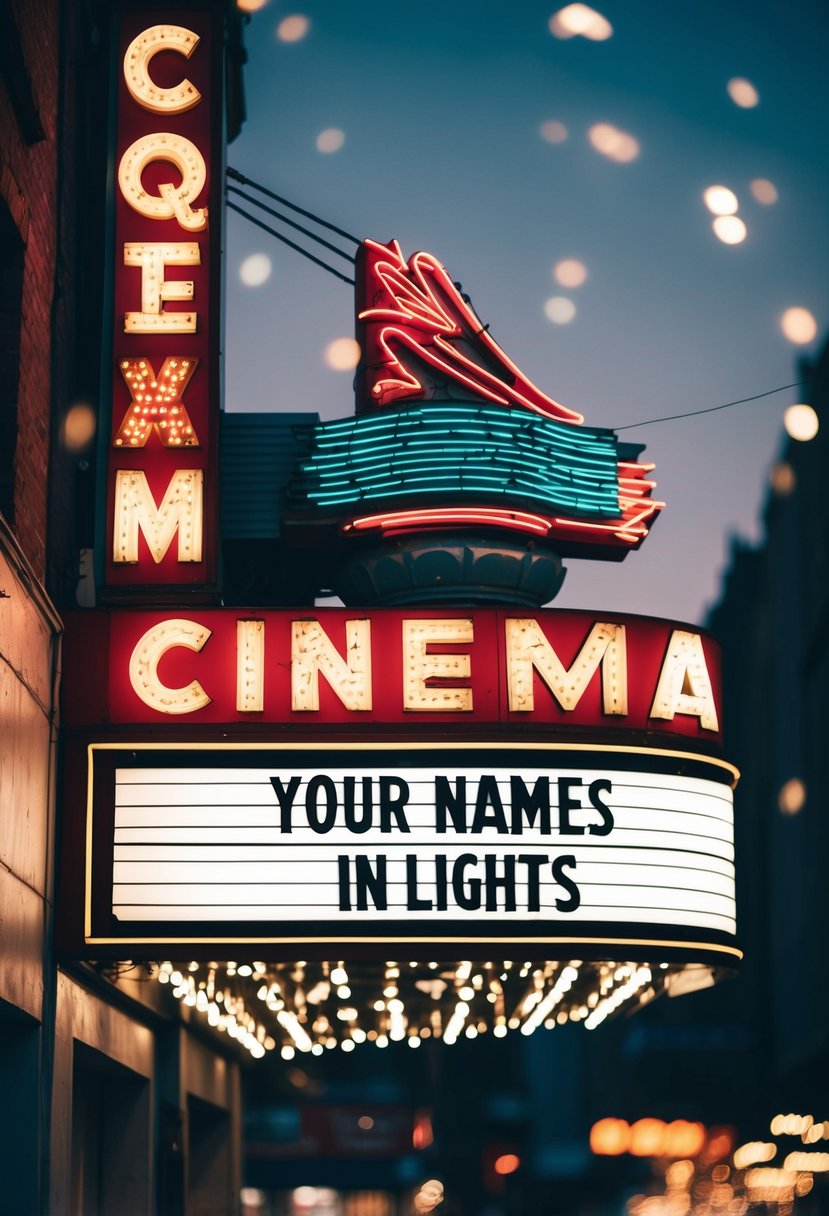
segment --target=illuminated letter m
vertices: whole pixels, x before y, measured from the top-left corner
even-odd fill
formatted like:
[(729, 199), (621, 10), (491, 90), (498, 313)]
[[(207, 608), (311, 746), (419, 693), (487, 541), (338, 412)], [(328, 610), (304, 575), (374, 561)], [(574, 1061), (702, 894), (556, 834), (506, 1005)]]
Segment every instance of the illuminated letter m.
[(117, 563), (137, 563), (139, 559), (139, 529), (143, 534), (154, 562), (160, 564), (178, 532), (178, 562), (198, 562), (202, 561), (203, 473), (200, 469), (175, 470), (160, 503), (156, 504), (143, 470), (116, 470), (114, 522), (113, 561)]

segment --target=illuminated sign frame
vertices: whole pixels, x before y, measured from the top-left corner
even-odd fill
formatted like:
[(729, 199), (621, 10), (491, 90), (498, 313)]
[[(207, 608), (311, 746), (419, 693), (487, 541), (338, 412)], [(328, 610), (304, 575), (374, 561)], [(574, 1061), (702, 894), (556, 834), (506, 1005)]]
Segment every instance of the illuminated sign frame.
[[(370, 773), (391, 762), (402, 768), (415, 763), (424, 773), (484, 763), (489, 770), (501, 751), (505, 760), (533, 772), (540, 762), (551, 775), (565, 771), (569, 800), (577, 771), (664, 775), (665, 781), (728, 791), (738, 776), (733, 766), (712, 757), (668, 750), (617, 746), (510, 742), (497, 749), (480, 742), (411, 744), (227, 743), (175, 744), (110, 742), (90, 745), (86, 750), (89, 782), (85, 869), (84, 945), (105, 955), (127, 948), (131, 956), (153, 957), (161, 950), (169, 956), (195, 948), (256, 947), (267, 945), (279, 954), (299, 952), (303, 957), (343, 956), (385, 959), (392, 941), (404, 947), (412, 958), (425, 951), (430, 958), (456, 954), (461, 942), (478, 951), (541, 947), (548, 958), (571, 958), (574, 951), (586, 958), (627, 957), (653, 961), (689, 959), (732, 965), (742, 956), (732, 932), (693, 924), (636, 921), (568, 920), (510, 919), (497, 911), (479, 912), (475, 918), (443, 921), (433, 915), (355, 918), (307, 916), (312, 933), (299, 922), (236, 921), (231, 933), (223, 923), (115, 920), (112, 903), (115, 857), (115, 771), (133, 769), (140, 775), (148, 769), (169, 766), (172, 774), (183, 768), (243, 768), (254, 763), (263, 773), (281, 765), (323, 772), (331, 762)], [(578, 832), (575, 794), (567, 822), (572, 831), (564, 844), (554, 833), (545, 849), (570, 853), (584, 848), (589, 831)], [(590, 813), (598, 826), (587, 847), (594, 849), (613, 832), (601, 829), (608, 816)], [(139, 844), (139, 855), (151, 847), (140, 827), (128, 826), (125, 837)], [(163, 809), (150, 812), (150, 820), (163, 826)], [(275, 796), (271, 810), (277, 823), (281, 809)], [(450, 843), (464, 846), (475, 838), (465, 835)], [(588, 812), (588, 787), (582, 791), (582, 810)], [(523, 834), (518, 847), (538, 845)], [(491, 920), (492, 930), (481, 932), (481, 921)], [(565, 873), (562, 895), (572, 890)], [(665, 855), (679, 858), (680, 845)], [(594, 808), (604, 795), (589, 799)], [(505, 852), (516, 845), (507, 838)]]
[(382, 728), (392, 733), (449, 729), (459, 731), (496, 726), (589, 742), (656, 743), (719, 752), (722, 707), (719, 645), (705, 630), (671, 621), (618, 613), (598, 614), (581, 610), (463, 609), (265, 609), (255, 613), (231, 609), (187, 609), (187, 615), (150, 611), (66, 614), (65, 684), (74, 690), (64, 709), (64, 726), (97, 731), (108, 722), (126, 727), (174, 725), (196, 730), (225, 725), (256, 732), (276, 725), (332, 736), (332, 729)]
[(166, 11), (164, 23), (144, 8), (120, 12), (120, 35), (113, 43), (117, 59), (111, 247), (112, 358), (102, 394), (111, 400), (111, 419), (100, 435), (106, 451), (105, 515), (98, 544), (103, 550), (101, 597), (105, 602), (158, 602), (184, 592), (197, 602), (215, 602), (218, 595), (218, 434), (220, 411), (220, 300), (223, 199), (223, 13), (205, 6)]

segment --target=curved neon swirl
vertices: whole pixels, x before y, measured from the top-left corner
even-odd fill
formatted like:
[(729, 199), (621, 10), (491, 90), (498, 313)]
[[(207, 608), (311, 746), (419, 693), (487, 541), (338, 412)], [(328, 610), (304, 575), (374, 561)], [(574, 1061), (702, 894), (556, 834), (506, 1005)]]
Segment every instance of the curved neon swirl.
[[(367, 239), (363, 246), (365, 253), (366, 299), (382, 301), (357, 313), (359, 321), (378, 327), (374, 338), (383, 356), (379, 367), (369, 367), (369, 397), (375, 406), (385, 406), (400, 399), (425, 398), (429, 390), (397, 352), (401, 346), (440, 374), (474, 395), (504, 406), (517, 406), (566, 422), (581, 423), (583, 416), (553, 400), (528, 379), (496, 343), (436, 257), (419, 251), (407, 263), (397, 240), (387, 246)], [(471, 357), (459, 347), (463, 341), (476, 357)], [(501, 375), (487, 369), (495, 365)]]
[(557, 540), (614, 547), (637, 548), (649, 531), (649, 521), (665, 504), (642, 497), (653, 483), (639, 482), (642, 496), (620, 497), (623, 515), (621, 520), (603, 521), (596, 520), (586, 521), (490, 507), (455, 507), (399, 510), (358, 517), (343, 524), (340, 529), (345, 536), (377, 531), (385, 535), (433, 530), (456, 526), (492, 526)]

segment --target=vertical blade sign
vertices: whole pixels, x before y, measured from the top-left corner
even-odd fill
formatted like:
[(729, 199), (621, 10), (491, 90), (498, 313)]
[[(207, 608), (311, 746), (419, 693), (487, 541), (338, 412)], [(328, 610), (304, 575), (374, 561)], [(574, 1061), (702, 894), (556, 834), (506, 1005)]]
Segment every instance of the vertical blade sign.
[(222, 40), (217, 9), (194, 7), (181, 12), (181, 23), (150, 24), (150, 13), (127, 10), (122, 16), (118, 70), (114, 194), (112, 410), (107, 483), (107, 540), (103, 600), (147, 602), (182, 593), (200, 602), (215, 602), (218, 597), (216, 519), (220, 392), (220, 266), (222, 199)]

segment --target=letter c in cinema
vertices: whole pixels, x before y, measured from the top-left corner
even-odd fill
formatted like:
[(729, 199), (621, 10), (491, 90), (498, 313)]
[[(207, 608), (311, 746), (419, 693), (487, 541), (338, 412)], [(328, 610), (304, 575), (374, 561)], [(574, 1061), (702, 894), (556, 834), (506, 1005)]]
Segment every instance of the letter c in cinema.
[(140, 638), (131, 655), (129, 665), (129, 679), (134, 692), (149, 707), (162, 713), (177, 715), (191, 713), (210, 704), (211, 698), (197, 680), (178, 688), (171, 688), (162, 683), (158, 675), (159, 663), (167, 652), (177, 647), (184, 647), (196, 652), (200, 652), (212, 634), (211, 630), (191, 620), (173, 618), (153, 626)]

